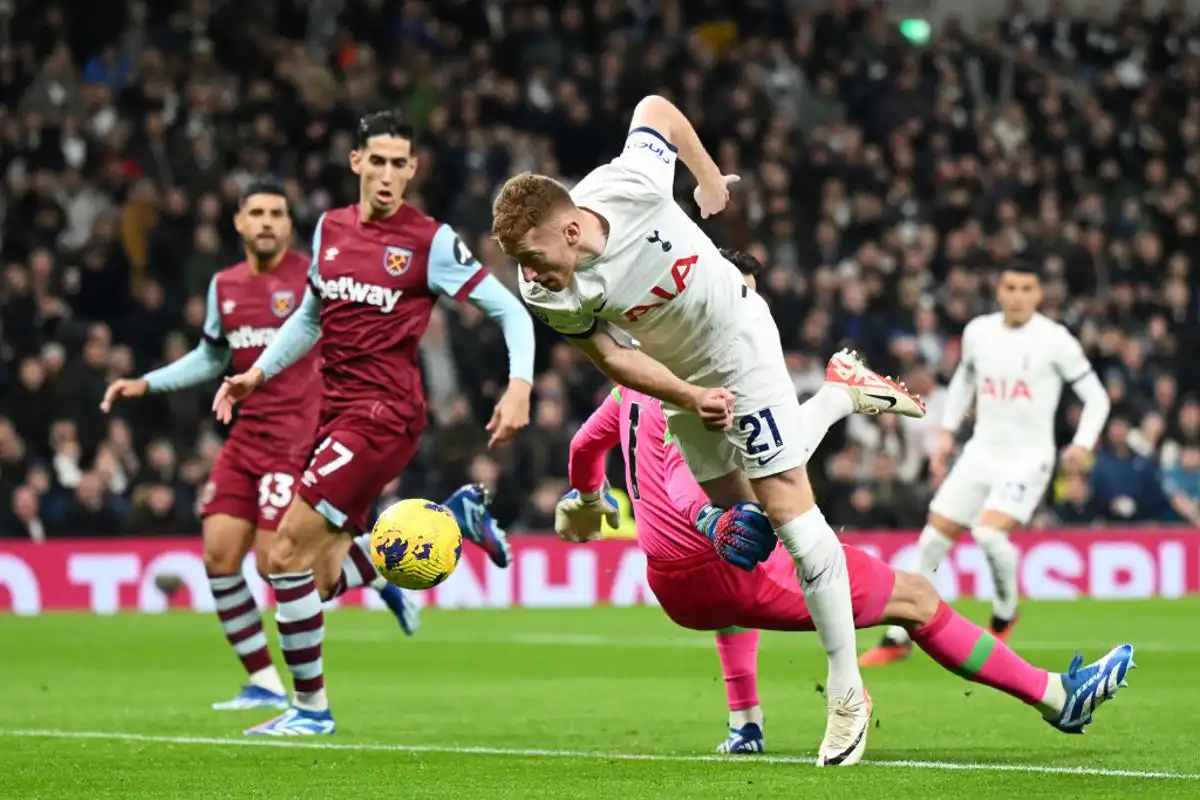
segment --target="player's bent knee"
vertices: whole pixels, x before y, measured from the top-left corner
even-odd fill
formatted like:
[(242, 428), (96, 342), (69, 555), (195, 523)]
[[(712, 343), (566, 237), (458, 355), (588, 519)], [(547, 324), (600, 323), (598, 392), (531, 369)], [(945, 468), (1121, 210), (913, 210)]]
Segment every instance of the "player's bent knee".
[(957, 539), (967, 531), (968, 526), (956, 522), (943, 515), (931, 511), (928, 516), (928, 524), (940, 533), (950, 539)]
[(973, 531), (985, 530), (1007, 535), (1022, 526), (1021, 522), (1007, 513), (993, 509), (984, 509), (980, 516), (979, 524)]
[(267, 563), (268, 573), (300, 572), (312, 569), (321, 553), (325, 536), (328, 532), (326, 520), (305, 502), (298, 497), (289, 508), (281, 521), (270, 548)]
[(776, 527), (786, 524), (811, 510), (815, 505), (815, 499), (805, 471), (802, 466), (778, 474), (757, 479), (753, 482), (754, 490), (759, 502), (768, 517)]
[(935, 588), (931, 582), (919, 574), (905, 571), (897, 571), (892, 595), (885, 609), (884, 618), (894, 624), (899, 624), (907, 628), (911, 632), (930, 622), (936, 614), (942, 601)]
[(249, 521), (222, 514), (206, 517), (202, 527), (203, 558), (206, 571), (211, 575), (230, 575), (240, 572), (242, 562), (253, 543), (253, 527)]

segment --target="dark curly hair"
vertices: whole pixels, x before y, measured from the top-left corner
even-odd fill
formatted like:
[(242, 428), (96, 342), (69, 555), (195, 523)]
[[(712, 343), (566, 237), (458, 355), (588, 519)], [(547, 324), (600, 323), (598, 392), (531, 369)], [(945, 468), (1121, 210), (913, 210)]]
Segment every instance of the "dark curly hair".
[(762, 271), (763, 265), (752, 255), (747, 252), (736, 250), (729, 248), (721, 248), (719, 251), (723, 257), (734, 265), (744, 275), (756, 276)]

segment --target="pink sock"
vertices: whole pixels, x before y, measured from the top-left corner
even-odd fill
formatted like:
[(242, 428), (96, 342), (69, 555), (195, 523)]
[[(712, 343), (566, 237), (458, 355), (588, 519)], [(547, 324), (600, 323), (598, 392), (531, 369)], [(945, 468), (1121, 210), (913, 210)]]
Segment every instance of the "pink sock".
[(757, 650), (760, 633), (756, 630), (747, 630), (739, 628), (727, 628), (716, 633), (717, 647), (722, 666), (730, 711), (738, 711), (759, 706), (757, 691)]
[(943, 602), (931, 621), (915, 632), (912, 637), (913, 641), (943, 667), (968, 680), (990, 686), (1031, 705), (1042, 701), (1047, 688), (1050, 673), (1033, 667), (983, 629), (958, 614)]

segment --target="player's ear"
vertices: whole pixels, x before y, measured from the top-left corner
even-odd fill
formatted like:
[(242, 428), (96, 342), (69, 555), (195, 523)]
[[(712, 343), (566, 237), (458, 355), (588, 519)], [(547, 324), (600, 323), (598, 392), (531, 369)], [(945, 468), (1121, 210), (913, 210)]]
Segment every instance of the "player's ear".
[(412, 178), (419, 167), (419, 158), (415, 153), (409, 158), (406, 171), (408, 178)]
[(243, 210), (239, 209), (234, 215), (233, 218), (234, 226), (236, 231), (239, 235), (243, 234)]
[(564, 236), (569, 245), (574, 246), (578, 244), (581, 238), (582, 232), (581, 227), (578, 220), (568, 218), (565, 223), (563, 230)]
[(361, 174), (362, 153), (356, 149), (350, 151), (349, 159), (350, 167), (353, 173), (357, 174)]

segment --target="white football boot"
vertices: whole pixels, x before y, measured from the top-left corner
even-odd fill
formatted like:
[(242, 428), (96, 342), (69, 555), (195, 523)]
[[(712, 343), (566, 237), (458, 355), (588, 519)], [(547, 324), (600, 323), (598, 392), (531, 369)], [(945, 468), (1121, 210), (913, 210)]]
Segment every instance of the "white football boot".
[(903, 383), (881, 375), (868, 368), (855, 351), (843, 350), (834, 355), (828, 362), (825, 377), (825, 384), (835, 386), (847, 392), (853, 403), (855, 412), (873, 414), (891, 413), (916, 418), (924, 418), (927, 407), (921, 398), (907, 389)]
[(824, 739), (821, 745), (816, 766), (852, 766), (861, 761), (866, 749), (868, 729), (872, 711), (870, 697), (865, 688), (860, 691), (852, 689), (840, 696), (830, 698), (828, 705), (829, 715)]

